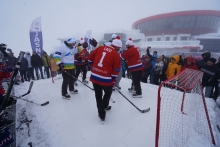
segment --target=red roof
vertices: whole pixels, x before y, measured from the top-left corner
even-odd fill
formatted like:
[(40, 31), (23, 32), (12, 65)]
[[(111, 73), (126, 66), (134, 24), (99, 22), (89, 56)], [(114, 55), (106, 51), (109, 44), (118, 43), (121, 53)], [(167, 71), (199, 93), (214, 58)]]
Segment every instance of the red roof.
[(132, 28), (138, 24), (152, 20), (164, 18), (166, 18), (180, 16), (201, 15), (205, 15), (220, 16), (220, 11), (210, 10), (194, 10), (192, 11), (184, 11), (176, 12), (161, 14), (148, 17), (141, 19), (137, 21), (132, 24)]

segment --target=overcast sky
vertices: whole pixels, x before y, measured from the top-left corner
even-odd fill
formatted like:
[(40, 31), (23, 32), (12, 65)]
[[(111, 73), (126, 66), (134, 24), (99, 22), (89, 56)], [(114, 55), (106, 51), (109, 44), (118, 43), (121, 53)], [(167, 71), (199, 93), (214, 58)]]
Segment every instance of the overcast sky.
[(38, 17), (41, 17), (42, 30), (43, 36), (43, 49), (49, 52), (56, 46), (61, 43), (56, 39), (62, 37), (70, 37), (77, 33), (86, 33), (87, 30), (93, 30), (93, 32), (103, 32), (110, 29), (123, 29), (127, 30), (131, 28), (132, 23), (142, 18), (159, 14), (179, 11), (192, 10), (220, 10), (220, 0), (116, 0), (46, 0), (0, 0), (0, 43), (5, 43), (12, 49), (16, 56), (18, 55), (19, 51), (32, 51), (29, 36), (29, 32), (32, 21)]

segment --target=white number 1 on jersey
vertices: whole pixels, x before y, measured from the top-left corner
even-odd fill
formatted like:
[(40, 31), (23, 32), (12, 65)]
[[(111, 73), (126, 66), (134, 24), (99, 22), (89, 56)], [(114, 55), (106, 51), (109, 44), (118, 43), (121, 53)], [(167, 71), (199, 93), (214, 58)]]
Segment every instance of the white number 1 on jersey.
[(98, 64), (99, 67), (102, 67), (104, 65), (102, 63), (104, 58), (106, 54), (106, 52), (103, 52), (102, 55), (101, 59)]

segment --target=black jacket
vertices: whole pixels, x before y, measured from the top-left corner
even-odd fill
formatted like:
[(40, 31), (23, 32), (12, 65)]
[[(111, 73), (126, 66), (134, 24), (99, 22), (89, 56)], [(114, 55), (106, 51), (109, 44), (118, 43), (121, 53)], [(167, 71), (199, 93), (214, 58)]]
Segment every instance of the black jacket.
[(28, 68), (28, 63), (27, 59), (23, 57), (21, 62), (20, 69), (18, 70), (22, 71), (26, 71)]
[(43, 62), (41, 58), (37, 53), (36, 55), (32, 55), (31, 58), (31, 63), (33, 67), (36, 66), (43, 66)]
[(211, 57), (211, 53), (210, 52), (206, 52), (202, 54), (202, 56), (205, 55), (205, 59), (203, 56), (203, 60), (202, 60), (198, 62), (197, 63), (197, 67), (200, 69), (203, 65), (207, 63), (208, 59)]
[(219, 70), (219, 69), (216, 65), (210, 66), (206, 65), (208, 64), (203, 64), (200, 69), (202, 72), (203, 70), (204, 75), (203, 73), (202, 84), (204, 86), (213, 86), (215, 85), (217, 81), (215, 80), (213, 80), (213, 78)]

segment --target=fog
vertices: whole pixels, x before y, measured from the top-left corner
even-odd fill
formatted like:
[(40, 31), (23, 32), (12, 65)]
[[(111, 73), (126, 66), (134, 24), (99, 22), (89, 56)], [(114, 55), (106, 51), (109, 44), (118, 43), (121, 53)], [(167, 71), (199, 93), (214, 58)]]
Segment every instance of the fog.
[(43, 49), (48, 52), (61, 43), (56, 38), (63, 37), (74, 37), (74, 34), (79, 33), (86, 33), (87, 30), (91, 30), (95, 33), (99, 33), (111, 29), (124, 29), (126, 30), (131, 29), (132, 23), (142, 18), (159, 14), (179, 11), (192, 10), (220, 10), (220, 0), (120, 0), (116, 1), (110, 0), (34, 0), (21, 0), (17, 1), (13, 0), (0, 0), (0, 43), (5, 43), (12, 49), (16, 56), (18, 56), (19, 51), (32, 51), (31, 47), (29, 35), (30, 26), (33, 20), (41, 16), (42, 31), (43, 35)]

